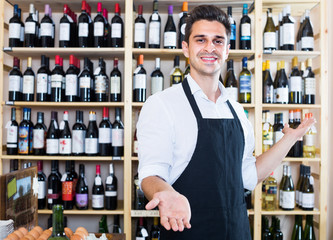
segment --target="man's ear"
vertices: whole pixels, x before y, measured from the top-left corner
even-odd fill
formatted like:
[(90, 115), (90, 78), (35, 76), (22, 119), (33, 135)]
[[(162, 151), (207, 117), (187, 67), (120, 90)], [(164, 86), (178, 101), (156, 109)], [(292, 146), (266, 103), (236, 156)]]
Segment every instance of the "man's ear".
[(186, 58), (189, 58), (188, 47), (188, 43), (186, 41), (182, 41), (182, 49), (183, 53)]

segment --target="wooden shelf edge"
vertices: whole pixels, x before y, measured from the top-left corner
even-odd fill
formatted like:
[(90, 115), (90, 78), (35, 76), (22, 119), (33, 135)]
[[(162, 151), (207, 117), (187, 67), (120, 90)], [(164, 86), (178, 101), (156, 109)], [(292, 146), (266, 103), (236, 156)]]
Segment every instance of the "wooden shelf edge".
[(46, 107), (105, 107), (103, 106), (110, 107), (122, 107), (124, 106), (124, 102), (36, 102), (16, 101), (3, 101), (2, 104), (4, 106), (19, 106), (26, 107), (27, 105), (31, 106)]
[[(124, 214), (124, 210), (123, 209), (119, 210), (95, 210), (89, 209), (87, 210), (64, 210), (64, 215), (122, 215)], [(42, 210), (38, 210), (38, 214), (52, 214), (52, 210), (44, 209)]]
[(50, 156), (42, 155), (44, 156), (26, 155), (28, 156), (22, 155), (3, 155), (2, 154), (1, 159), (12, 159), (31, 160), (58, 160), (63, 161), (67, 160), (82, 161), (107, 161), (120, 162), (124, 162), (124, 157), (114, 157), (114, 160), (113, 157), (95, 156), (90, 157), (88, 156)]
[(262, 108), (265, 109), (321, 109), (321, 104), (262, 104)]
[(144, 210), (131, 210), (131, 217), (159, 217), (159, 211), (157, 210), (148, 210), (150, 211)]
[(320, 162), (321, 160), (321, 158), (316, 158), (318, 157), (314, 158), (293, 158), (290, 157), (286, 158), (282, 161), (287, 162), (303, 162), (305, 161), (310, 162)]
[(275, 210), (277, 211), (266, 211), (262, 210), (261, 213), (263, 215), (291, 215), (289, 216), (298, 215), (320, 215), (320, 210), (316, 209), (312, 211), (305, 211), (298, 208), (295, 208), (295, 210), (291, 211)]

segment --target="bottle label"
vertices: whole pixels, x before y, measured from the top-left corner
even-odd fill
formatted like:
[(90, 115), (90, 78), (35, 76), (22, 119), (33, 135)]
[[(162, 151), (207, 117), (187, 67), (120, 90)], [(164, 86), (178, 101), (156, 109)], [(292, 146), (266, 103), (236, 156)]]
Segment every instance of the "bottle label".
[(302, 37), (301, 40), (301, 49), (314, 48), (314, 38), (312, 37)]
[(315, 95), (316, 93), (316, 82), (315, 78), (312, 78), (309, 77), (305, 78), (305, 95)]
[(116, 197), (117, 195), (117, 191), (105, 191), (105, 196), (108, 197)]
[(25, 30), (24, 26), (21, 26), (20, 36), (20, 40), (23, 44), (25, 35)]
[(315, 198), (314, 193), (302, 193), (302, 207), (305, 208), (314, 208), (314, 204)]
[(29, 127), (19, 127), (19, 144), (18, 153), (21, 154), (28, 154), (29, 152)]
[(275, 145), (284, 135), (282, 132), (283, 131), (277, 131), (273, 132), (273, 141)]
[(164, 47), (176, 47), (176, 45), (177, 33), (175, 32), (165, 32), (164, 35)]
[(122, 33), (121, 30), (122, 24), (118, 23), (112, 23), (111, 26), (112, 31), (111, 32), (111, 38), (120, 38), (122, 37)]
[(35, 34), (36, 32), (36, 23), (34, 22), (26, 22), (25, 25), (25, 34)]
[(283, 191), (283, 195), (282, 208), (293, 209), (295, 205), (295, 192), (293, 191)]
[(251, 93), (251, 76), (245, 75), (241, 76), (240, 77), (240, 83), (239, 81), (240, 89), (240, 93)]
[(102, 22), (95, 22), (94, 25), (94, 35), (95, 37), (99, 37), (104, 36), (104, 23)]
[(24, 76), (23, 77), (23, 93), (26, 94), (33, 94), (34, 92), (34, 76), (26, 75)]
[(238, 102), (238, 88), (232, 87), (226, 87), (228, 88), (224, 88), (226, 89), (228, 98), (234, 101)]
[(87, 23), (79, 23), (79, 37), (88, 37), (89, 33), (89, 24)]
[(51, 95), (51, 76), (49, 75), (47, 79), (47, 83), (48, 81), (47, 86), (47, 94), (50, 95)]
[(283, 44), (286, 45), (294, 45), (295, 37), (294, 23), (284, 23), (283, 26)]
[(123, 147), (124, 145), (124, 129), (112, 129), (112, 146), (115, 147)]
[(158, 92), (163, 90), (163, 77), (152, 77), (151, 80), (151, 93), (152, 95)]
[(51, 88), (61, 88), (62, 84), (63, 76), (58, 74), (53, 74), (55, 75), (51, 75)]
[(72, 133), (72, 139), (73, 137), (72, 146), (72, 152), (75, 153), (84, 153), (85, 134), (85, 131), (83, 130), (73, 130)]
[(230, 40), (236, 40), (236, 25), (235, 24), (231, 24), (231, 29)]
[(106, 93), (107, 85), (107, 77), (102, 75), (97, 75), (99, 76), (95, 76), (95, 93), (101, 94), (105, 94)]
[(41, 73), (37, 74), (37, 93), (42, 93), (40, 94), (47, 93), (47, 87), (48, 75), (44, 73)]
[(80, 88), (90, 88), (91, 86), (91, 81), (90, 77), (80, 77)]
[(38, 199), (44, 199), (46, 196), (46, 182), (44, 181), (38, 181)]
[(78, 76), (74, 74), (67, 74), (66, 77), (65, 95), (68, 96), (77, 96), (77, 87), (78, 81), (77, 83), (78, 77)]
[(141, 42), (145, 43), (145, 38), (146, 34), (145, 32), (146, 24), (144, 23), (135, 23), (134, 41), (135, 42)]
[(104, 143), (108, 144), (112, 142), (111, 137), (111, 128), (99, 128), (99, 143)]
[(59, 154), (71, 154), (72, 151), (71, 150), (72, 143), (70, 138), (60, 138), (59, 141)]
[(16, 75), (10, 75), (9, 78), (9, 91), (15, 91), (19, 92), (21, 89), (21, 77)]
[(88, 154), (97, 154), (98, 152), (98, 139), (96, 138), (85, 138), (85, 153)]
[(60, 194), (58, 193), (53, 193), (53, 189), (48, 189), (48, 193), (47, 197), (48, 199), (48, 203), (51, 204), (53, 203), (53, 200), (56, 200), (60, 198)]
[(305, 134), (304, 137), (304, 143), (303, 141), (304, 146), (315, 146), (315, 135), (311, 134)]
[(249, 23), (245, 23), (241, 24), (241, 40), (251, 40), (251, 24)]
[(146, 89), (146, 82), (147, 82), (146, 78), (146, 74), (138, 74), (134, 75), (134, 83), (133, 85), (134, 89)]
[(78, 194), (77, 192), (76, 197), (76, 202), (77, 206), (82, 207), (86, 207), (88, 204), (88, 194)]
[(276, 91), (276, 103), (288, 103), (289, 101), (289, 94), (288, 87), (284, 88), (277, 88)]
[(275, 43), (276, 50), (278, 50), (279, 46), (279, 32), (277, 29), (275, 36), (276, 36)]
[(133, 152), (136, 154), (138, 154), (138, 142), (136, 139), (133, 144)]
[(70, 41), (70, 24), (68, 23), (60, 23), (60, 27), (59, 31), (60, 33), (59, 40), (62, 41)]
[(62, 200), (67, 201), (72, 201), (73, 199), (73, 181), (63, 181), (62, 184)]
[(266, 145), (271, 145), (269, 146), (273, 145), (273, 133), (269, 131), (269, 123), (264, 123), (263, 128), (263, 144)]
[(33, 148), (36, 149), (42, 149), (44, 148), (45, 140), (45, 131), (42, 129), (34, 129), (33, 132)]
[(185, 34), (186, 23), (183, 23), (180, 28), (180, 31), (182, 35), (186, 35)]
[(265, 32), (264, 35), (264, 48), (276, 48), (276, 32)]
[(281, 207), (282, 206), (283, 198), (283, 192), (281, 188), (279, 191), (279, 206)]
[(59, 140), (57, 139), (47, 139), (46, 142), (46, 153), (49, 154), (58, 154), (59, 152)]
[(269, 85), (263, 86), (264, 88), (264, 98), (265, 102), (268, 102), (273, 103), (274, 99), (274, 89), (273, 85), (267, 86)]
[(104, 195), (98, 195), (92, 194), (92, 207), (95, 208), (104, 208)]
[(297, 200), (295, 200), (297, 205), (301, 206), (300, 205), (299, 198), (300, 194), (299, 190), (294, 191), (296, 192), (296, 194), (295, 199)]
[(48, 36), (52, 37), (53, 27), (52, 23), (41, 23), (40, 28), (40, 36)]
[(121, 78), (119, 77), (111, 77), (110, 86), (110, 93), (113, 94), (119, 94), (121, 93), (120, 88), (121, 82)]
[(172, 86), (173, 85), (178, 84), (182, 82), (182, 76), (181, 75), (179, 76), (175, 75), (171, 75)]
[[(7, 143), (15, 143), (16, 146), (14, 147), (17, 147), (18, 133), (18, 127), (16, 126), (10, 126), (10, 124), (7, 128), (6, 126), (7, 130)], [(11, 122), (11, 121), (9, 121), (7, 125), (12, 123)], [(7, 146), (8, 148), (8, 145)]]
[(290, 79), (290, 92), (301, 92), (302, 90), (302, 77), (298, 76), (291, 76)]
[(9, 26), (9, 38), (12, 39), (10, 38), (15, 39), (20, 39), (21, 24), (17, 23), (10, 23)]
[[(159, 22), (151, 22), (149, 25), (149, 44), (155, 45), (159, 45), (160, 43), (160, 35), (161, 23)], [(152, 16), (156, 15), (157, 17), (156, 21), (157, 19), (158, 21), (158, 16), (157, 14), (153, 14)]]

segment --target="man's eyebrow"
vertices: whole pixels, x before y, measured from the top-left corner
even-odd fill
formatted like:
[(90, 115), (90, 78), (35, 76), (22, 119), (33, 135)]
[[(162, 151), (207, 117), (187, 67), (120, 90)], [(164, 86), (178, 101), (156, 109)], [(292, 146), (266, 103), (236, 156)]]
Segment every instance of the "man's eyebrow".
[[(206, 35), (202, 35), (204, 34), (200, 35), (196, 35), (192, 37), (194, 38), (199, 38), (206, 37)], [(224, 39), (226, 38), (224, 36), (216, 35), (215, 34), (215, 38), (219, 38)]]

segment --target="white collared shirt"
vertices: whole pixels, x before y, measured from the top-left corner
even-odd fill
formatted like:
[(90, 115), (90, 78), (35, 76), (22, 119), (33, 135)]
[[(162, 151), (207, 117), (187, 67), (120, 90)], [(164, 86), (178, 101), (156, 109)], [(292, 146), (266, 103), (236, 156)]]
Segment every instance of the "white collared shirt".
[[(171, 185), (175, 182), (185, 169), (190, 161), (195, 149), (198, 133), (197, 121), (181, 84), (177, 84), (161, 92), (159, 92), (149, 97), (142, 108), (137, 125), (138, 150), (139, 162), (139, 179), (140, 185), (143, 178), (150, 176), (159, 176)], [(242, 174), (244, 187), (252, 191), (257, 184), (256, 158), (253, 156), (254, 144), (255, 141), (253, 128), (250, 122), (245, 115), (243, 107), (238, 103), (228, 98), (226, 90), (220, 81), (218, 84), (221, 94), (215, 103), (208, 98), (190, 75), (187, 75), (189, 85), (203, 118), (234, 118), (226, 101), (229, 100), (235, 111), (241, 123), (244, 133), (245, 143), (242, 167)]]

